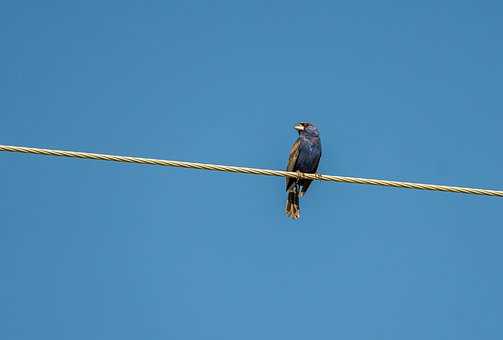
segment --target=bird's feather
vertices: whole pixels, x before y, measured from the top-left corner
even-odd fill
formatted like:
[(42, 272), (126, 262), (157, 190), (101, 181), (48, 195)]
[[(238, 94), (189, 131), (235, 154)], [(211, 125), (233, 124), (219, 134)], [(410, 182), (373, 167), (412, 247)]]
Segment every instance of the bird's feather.
[[(287, 168), (287, 171), (296, 171), (296, 165), (299, 154), (301, 140), (298, 138), (292, 146), (290, 151)], [(287, 177), (286, 180), (286, 190), (288, 191), (296, 181), (296, 179), (295, 178)]]

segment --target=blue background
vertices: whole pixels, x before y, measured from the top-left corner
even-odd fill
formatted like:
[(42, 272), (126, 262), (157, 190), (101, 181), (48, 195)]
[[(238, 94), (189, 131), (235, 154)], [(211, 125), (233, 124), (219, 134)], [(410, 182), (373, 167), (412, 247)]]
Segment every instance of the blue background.
[[(502, 189), (503, 185), (501, 144), (503, 57), (503, 6), (497, 1), (354, 1), (350, 2), (314, 1), (155, 1), (135, 2), (17, 1), (0, 5), (0, 116), (0, 144), (20, 145), (279, 169), (283, 169), (296, 134), (292, 127), (298, 121), (313, 121), (321, 131), (324, 153), (320, 168), (321, 173)], [(332, 183), (314, 183), (301, 203), (303, 216), (297, 223), (284, 216), (284, 179), (4, 153), (0, 155), (1, 188), (0, 209), (0, 339), (449, 339), (502, 339), (502, 199)]]

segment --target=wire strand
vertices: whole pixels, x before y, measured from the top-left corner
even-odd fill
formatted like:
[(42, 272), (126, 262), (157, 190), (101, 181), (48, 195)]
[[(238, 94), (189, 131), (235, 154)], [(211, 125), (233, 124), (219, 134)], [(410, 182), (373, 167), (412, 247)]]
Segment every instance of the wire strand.
[(286, 177), (323, 181), (348, 183), (412, 189), (481, 195), (503, 197), (503, 191), (485, 189), (451, 186), (405, 182), (375, 179), (327, 175), (264, 169), (234, 166), (167, 160), (147, 158), (102, 154), (82, 152), (15, 146), (4, 145), (0, 145), (0, 151), (9, 152), (33, 154), (51, 156), (99, 160), (140, 164), (187, 168), (205, 170), (269, 176)]

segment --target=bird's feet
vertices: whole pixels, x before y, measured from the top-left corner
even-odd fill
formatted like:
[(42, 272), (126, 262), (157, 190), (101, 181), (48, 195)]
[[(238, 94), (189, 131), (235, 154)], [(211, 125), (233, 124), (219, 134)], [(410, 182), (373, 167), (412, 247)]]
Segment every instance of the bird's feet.
[(298, 169), (296, 172), (297, 176), (297, 181), (298, 181), (304, 177), (302, 171), (301, 173)]

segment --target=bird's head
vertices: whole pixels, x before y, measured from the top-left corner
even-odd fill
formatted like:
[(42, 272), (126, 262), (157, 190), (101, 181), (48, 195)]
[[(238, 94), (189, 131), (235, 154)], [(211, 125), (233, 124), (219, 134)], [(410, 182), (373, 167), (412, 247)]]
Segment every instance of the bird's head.
[(300, 122), (294, 126), (294, 130), (295, 128), (299, 133), (299, 135), (304, 135), (316, 137), (319, 137), (319, 132), (317, 128), (312, 124), (307, 122)]

